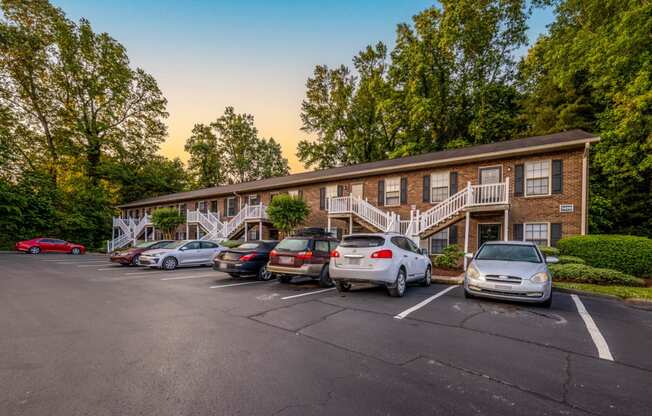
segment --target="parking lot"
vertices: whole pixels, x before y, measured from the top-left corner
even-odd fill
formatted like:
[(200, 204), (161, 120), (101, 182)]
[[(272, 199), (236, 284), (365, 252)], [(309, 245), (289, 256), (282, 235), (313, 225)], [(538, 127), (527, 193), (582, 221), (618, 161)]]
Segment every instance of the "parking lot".
[(551, 308), (464, 298), (462, 287), (433, 284), (429, 287), (410, 286), (404, 298), (390, 298), (382, 288), (361, 287), (343, 295), (307, 280), (285, 284), (233, 278), (208, 268), (179, 269), (169, 272), (111, 265), (104, 256), (0, 254), (0, 415), (116, 415), (139, 414), (172, 415), (299, 415), (322, 414), (353, 415), (455, 415), (468, 414), (507, 415), (593, 414), (606, 415), (649, 415), (652, 404), (652, 312), (636, 309), (614, 300), (556, 293)]

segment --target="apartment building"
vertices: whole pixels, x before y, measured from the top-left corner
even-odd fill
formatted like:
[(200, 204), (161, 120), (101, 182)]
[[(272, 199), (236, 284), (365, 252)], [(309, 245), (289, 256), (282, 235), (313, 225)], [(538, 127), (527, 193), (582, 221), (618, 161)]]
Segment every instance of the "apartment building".
[(158, 238), (157, 233), (149, 219), (149, 214), (158, 207), (175, 207), (186, 216), (186, 223), (177, 230), (177, 238), (235, 239), (275, 238), (279, 235), (267, 218), (266, 207), (275, 195), (286, 193), (304, 199), (312, 210), (304, 226), (324, 227), (340, 234), (372, 231), (401, 232), (435, 255), (449, 244), (458, 244), (466, 251), (473, 251), (483, 242), (491, 240), (525, 240), (553, 246), (564, 236), (587, 233), (588, 189), (589, 179), (588, 158), (590, 145), (600, 139), (579, 129), (558, 133), (335, 168), (166, 195), (135, 201), (120, 206), (121, 218), (114, 218), (114, 235), (109, 244), (112, 249), (140, 239)]

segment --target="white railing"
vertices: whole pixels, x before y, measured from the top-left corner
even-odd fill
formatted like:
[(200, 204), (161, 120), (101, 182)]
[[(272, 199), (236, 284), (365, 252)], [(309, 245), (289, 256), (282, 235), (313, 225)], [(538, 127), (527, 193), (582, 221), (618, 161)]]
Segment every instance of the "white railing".
[(378, 208), (366, 201), (352, 195), (342, 197), (333, 197), (328, 200), (327, 209), (330, 214), (355, 214), (367, 222), (380, 230), (385, 232), (398, 230), (399, 225), (397, 215), (393, 213), (384, 211)]
[(506, 178), (505, 182), (499, 183), (480, 185), (475, 185), (471, 186), (471, 196), (468, 201), (468, 206), (498, 205), (496, 204), (508, 204), (509, 178)]
[(267, 208), (264, 204), (252, 205), (246, 204), (237, 215), (233, 217), (230, 221), (225, 223), (219, 238), (228, 238), (232, 236), (234, 232), (238, 230), (247, 220), (260, 220), (267, 219)]
[(131, 234), (131, 221), (133, 221), (129, 218), (124, 218), (114, 217), (113, 220), (113, 227), (120, 228), (123, 233), (129, 235)]
[(149, 215), (145, 214), (143, 217), (137, 220), (132, 219), (131, 222), (132, 231), (133, 235), (134, 238), (138, 238), (138, 237), (144, 229), (146, 227), (151, 224), (151, 219)]
[(107, 240), (107, 253), (110, 253), (117, 249), (121, 248), (127, 245), (133, 241), (131, 235), (127, 234), (122, 234), (112, 240)]

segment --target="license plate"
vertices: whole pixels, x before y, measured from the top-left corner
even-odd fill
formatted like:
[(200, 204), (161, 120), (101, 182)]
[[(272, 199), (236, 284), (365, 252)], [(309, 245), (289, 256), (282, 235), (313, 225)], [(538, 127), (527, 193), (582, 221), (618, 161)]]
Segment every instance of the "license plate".
[(348, 264), (353, 265), (360, 265), (361, 261), (361, 259), (359, 258), (348, 258)]
[(293, 259), (294, 261), (293, 257), (284, 256), (280, 256), (282, 257), (279, 257), (279, 263), (282, 264), (292, 264), (294, 263)]
[(511, 290), (511, 286), (507, 285), (495, 284), (494, 287), (495, 289), (500, 290), (504, 290), (508, 291)]
[(228, 267), (229, 266), (225, 263), (220, 263), (219, 266), (220, 269), (227, 269)]

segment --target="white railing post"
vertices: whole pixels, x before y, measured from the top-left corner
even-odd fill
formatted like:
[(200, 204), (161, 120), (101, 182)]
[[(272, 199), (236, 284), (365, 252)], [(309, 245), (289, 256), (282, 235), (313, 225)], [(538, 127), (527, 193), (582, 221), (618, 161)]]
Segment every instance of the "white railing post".
[(510, 182), (510, 178), (508, 177), (505, 178), (504, 195), (504, 201), (505, 203), (509, 203), (510, 188), (509, 186)]

